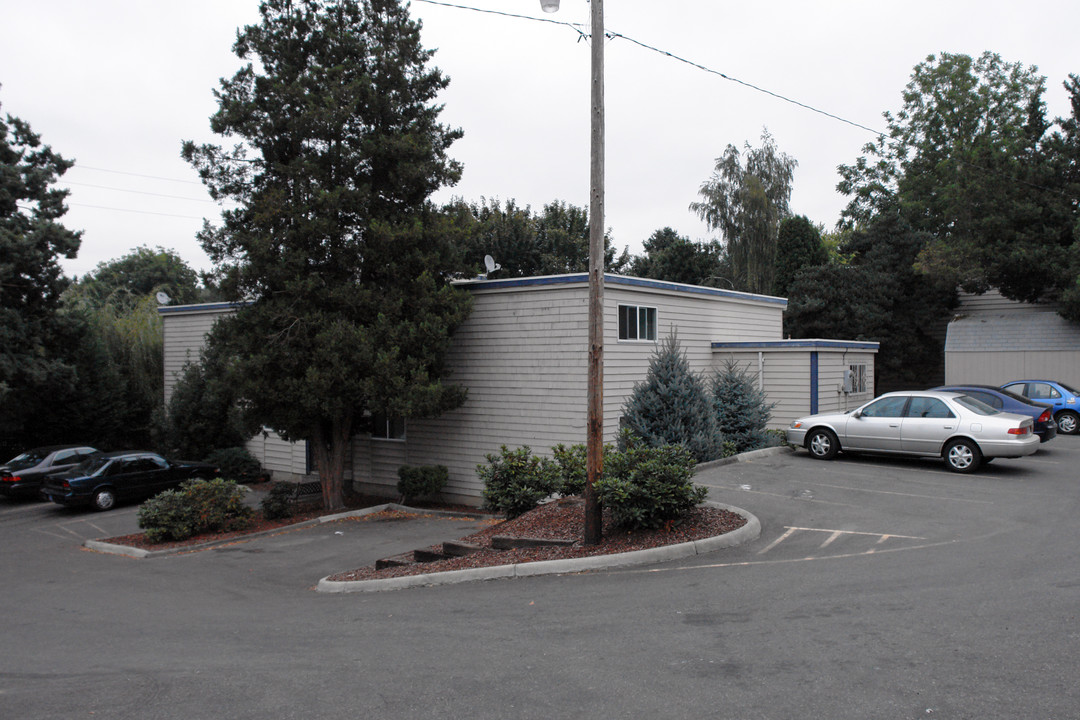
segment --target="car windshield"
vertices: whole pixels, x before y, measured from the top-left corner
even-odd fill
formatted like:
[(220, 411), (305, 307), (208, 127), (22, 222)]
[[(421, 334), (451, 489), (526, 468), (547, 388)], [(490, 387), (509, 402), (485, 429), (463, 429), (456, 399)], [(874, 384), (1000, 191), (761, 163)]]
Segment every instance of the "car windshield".
[(1080, 395), (1080, 391), (1069, 385), (1063, 382), (1057, 382), (1061, 387), (1067, 390), (1074, 395)]
[(975, 398), (965, 395), (961, 395), (954, 398), (955, 402), (977, 414), (982, 415), (989, 415), (1000, 414), (1000, 411)]
[(21, 454), (6, 463), (9, 470), (20, 470), (36, 466), (42, 462), (45, 458), (45, 453), (34, 450), (32, 450)]
[(90, 456), (79, 464), (74, 470), (81, 475), (95, 475), (110, 462), (111, 458), (100, 454)]
[(1005, 389), (1001, 389), (996, 391), (1014, 400), (1030, 405), (1033, 401), (1028, 398), (1013, 391)]

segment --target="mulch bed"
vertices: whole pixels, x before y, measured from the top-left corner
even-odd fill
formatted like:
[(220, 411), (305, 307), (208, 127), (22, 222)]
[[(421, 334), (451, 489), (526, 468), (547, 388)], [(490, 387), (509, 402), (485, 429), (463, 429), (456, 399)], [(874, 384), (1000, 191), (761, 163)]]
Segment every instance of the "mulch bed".
[[(705, 507), (696, 508), (678, 525), (665, 529), (629, 531), (615, 529), (608, 511), (603, 514), (603, 542), (593, 546), (583, 546), (584, 522), (584, 503), (577, 497), (544, 504), (512, 520), (501, 521), (493, 515), (487, 528), (461, 539), (484, 547), (470, 555), (431, 562), (379, 569), (369, 566), (331, 576), (329, 580), (344, 581), (388, 578), (464, 569), (629, 552), (699, 540), (724, 534), (744, 526), (746, 518), (727, 510)], [(239, 540), (254, 533), (286, 529), (293, 525), (322, 516), (325, 512), (319, 504), (304, 504), (289, 518), (266, 520), (257, 508), (250, 525), (241, 531), (202, 534), (185, 540), (150, 543), (142, 533), (106, 538), (105, 542), (153, 551), (181, 549), (218, 541)], [(574, 545), (517, 548), (498, 551), (492, 547), (492, 537), (500, 535), (518, 538), (574, 540)], [(465, 517), (485, 517), (489, 513), (472, 507), (431, 503), (410, 503), (411, 508), (459, 512)], [(395, 510), (386, 510), (358, 518), (343, 519), (335, 522), (373, 521), (414, 517), (419, 514)], [(346, 497), (346, 509), (353, 510), (384, 504), (393, 500), (384, 497), (354, 496)], [(438, 552), (442, 545), (435, 545), (427, 549)], [(253, 485), (255, 491), (266, 489), (258, 485)]]
[[(514, 519), (495, 524), (479, 532), (460, 539), (485, 547), (471, 555), (412, 565), (383, 568), (377, 571), (370, 566), (330, 576), (329, 580), (340, 581), (380, 579), (501, 565), (621, 553), (670, 545), (721, 535), (744, 526), (746, 518), (727, 510), (705, 507), (695, 508), (678, 526), (659, 530), (619, 531), (613, 528), (610, 514), (604, 514), (602, 543), (594, 546), (584, 546), (581, 541), (584, 531), (584, 504), (580, 502), (550, 502)], [(574, 539), (576, 544), (569, 546), (553, 546), (497, 550), (491, 547), (491, 538), (498, 535), (522, 538), (549, 539)], [(429, 549), (437, 551), (442, 548), (437, 545)]]
[[(327, 514), (320, 502), (301, 503), (290, 518), (268, 519), (264, 518), (260, 509), (256, 508), (251, 522), (245, 529), (236, 531), (205, 533), (181, 541), (150, 542), (143, 532), (103, 539), (104, 542), (151, 551), (182, 549), (214, 542), (239, 539), (252, 534), (286, 528), (305, 521), (314, 519)], [(347, 495), (345, 499), (345, 511), (362, 509), (397, 501), (393, 498), (362, 495)], [(410, 504), (411, 507), (435, 509), (466, 513), (471, 515), (488, 514), (467, 506), (420, 502)], [(247, 485), (255, 492), (264, 492), (270, 488), (270, 482)]]

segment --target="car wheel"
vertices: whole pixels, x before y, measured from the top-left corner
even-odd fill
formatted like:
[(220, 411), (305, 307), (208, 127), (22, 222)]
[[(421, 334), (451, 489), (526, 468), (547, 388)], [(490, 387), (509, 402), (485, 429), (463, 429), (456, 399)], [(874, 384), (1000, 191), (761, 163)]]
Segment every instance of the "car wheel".
[(1073, 411), (1066, 410), (1059, 413), (1056, 419), (1058, 430), (1064, 434), (1077, 434), (1080, 423), (1080, 415)]
[(946, 446), (943, 456), (947, 467), (954, 472), (967, 473), (976, 471), (982, 463), (982, 454), (976, 443), (961, 439), (953, 441)]
[(811, 456), (817, 459), (826, 460), (834, 458), (839, 451), (839, 443), (837, 437), (832, 431), (825, 429), (816, 429), (810, 433), (806, 439), (805, 445)]
[(112, 489), (101, 489), (95, 492), (92, 498), (92, 505), (95, 510), (101, 511), (105, 511), (114, 507), (116, 500)]

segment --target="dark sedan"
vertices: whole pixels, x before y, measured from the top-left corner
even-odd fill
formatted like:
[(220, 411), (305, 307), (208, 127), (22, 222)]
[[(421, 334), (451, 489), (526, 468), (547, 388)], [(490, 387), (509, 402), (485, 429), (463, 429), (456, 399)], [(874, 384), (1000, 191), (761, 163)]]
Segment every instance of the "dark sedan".
[(1028, 415), (1034, 419), (1034, 433), (1040, 437), (1041, 443), (1056, 438), (1057, 428), (1051, 405), (1037, 402), (1016, 393), (995, 386), (983, 385), (948, 385), (935, 388), (937, 390), (960, 392), (977, 399), (1001, 411), (1010, 413)]
[(46, 479), (42, 492), (53, 502), (64, 505), (89, 505), (100, 511), (109, 510), (119, 501), (144, 498), (178, 486), (185, 480), (198, 478), (209, 479), (216, 477), (219, 473), (217, 468), (209, 464), (167, 460), (159, 454), (145, 451), (126, 451), (97, 454), (70, 471), (50, 476)]
[(39, 498), (43, 480), (47, 475), (69, 470), (99, 451), (95, 448), (83, 445), (56, 445), (35, 448), (20, 454), (0, 467), (0, 495), (13, 498)]

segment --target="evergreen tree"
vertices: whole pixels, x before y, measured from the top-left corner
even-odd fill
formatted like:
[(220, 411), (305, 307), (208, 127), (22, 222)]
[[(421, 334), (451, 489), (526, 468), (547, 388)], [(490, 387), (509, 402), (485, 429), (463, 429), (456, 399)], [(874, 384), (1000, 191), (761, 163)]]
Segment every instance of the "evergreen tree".
[(794, 278), (802, 269), (826, 264), (829, 260), (828, 250), (822, 240), (821, 233), (806, 216), (793, 216), (785, 219), (780, 225), (777, 246), (774, 293), (780, 296), (786, 296), (790, 285)]
[(434, 53), (421, 47), (419, 26), (399, 0), (265, 0), (260, 7), (261, 22), (240, 30), (233, 51), (249, 64), (222, 84), (211, 126), (216, 133), (243, 141), (232, 150), (185, 142), (183, 152), (217, 199), (232, 199), (239, 207), (224, 212), (222, 227), (205, 227), (199, 240), (216, 265), (222, 290), (229, 299), (251, 302), (216, 324), (208, 339), (230, 357), (230, 377), (252, 418), (292, 441), (308, 440), (322, 481), (324, 506), (330, 510), (343, 507), (343, 477), (353, 435), (371, 414), (411, 418), (437, 415), (464, 402), (465, 389), (441, 382), (451, 333), (467, 316), (470, 297), (445, 279), (456, 261), (442, 219), (427, 201), (433, 191), (457, 181), (461, 168), (446, 152), (462, 132), (440, 125), (437, 96), (449, 81), (428, 63)]
[(693, 372), (673, 333), (664, 340), (655, 352), (645, 379), (635, 387), (623, 408), (623, 426), (648, 446), (682, 445), (699, 463), (715, 459), (722, 455), (722, 440), (703, 380)]
[(725, 441), (733, 443), (737, 453), (766, 446), (768, 442), (766, 431), (772, 405), (768, 403), (764, 392), (738, 363), (729, 357), (711, 378), (711, 392), (719, 430)]
[(58, 314), (61, 294), (69, 282), (59, 266), (59, 257), (74, 258), (81, 242), (80, 233), (66, 229), (60, 222), (67, 209), (64, 203), (69, 191), (52, 187), (73, 163), (43, 144), (27, 123), (9, 115), (0, 118), (0, 339), (0, 446), (13, 448), (55, 437), (41, 411), (41, 400), (72, 391), (77, 380), (74, 368), (67, 356), (70, 349)]

